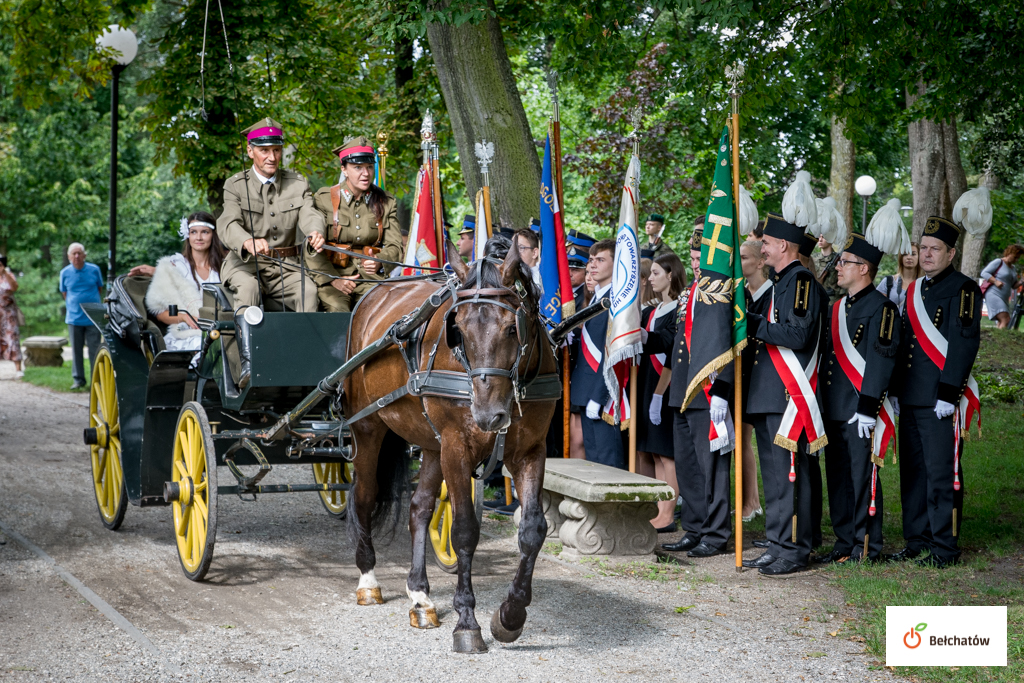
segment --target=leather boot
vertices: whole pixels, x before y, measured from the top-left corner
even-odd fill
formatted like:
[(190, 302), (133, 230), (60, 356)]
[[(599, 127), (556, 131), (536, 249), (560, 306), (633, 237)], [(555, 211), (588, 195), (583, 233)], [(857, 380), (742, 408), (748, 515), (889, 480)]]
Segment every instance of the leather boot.
[(239, 355), (240, 365), (239, 377), (237, 383), (239, 390), (244, 390), (248, 385), (250, 381), (250, 328), (249, 324), (244, 317), (244, 308), (234, 315), (236, 341)]

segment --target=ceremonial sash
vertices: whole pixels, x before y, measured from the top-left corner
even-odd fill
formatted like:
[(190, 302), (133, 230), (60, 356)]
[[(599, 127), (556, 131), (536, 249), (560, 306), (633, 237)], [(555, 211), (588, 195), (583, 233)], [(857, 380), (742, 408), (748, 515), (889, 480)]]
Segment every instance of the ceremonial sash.
[[(802, 367), (792, 349), (766, 343), (770, 357), (789, 395), (788, 404), (779, 429), (774, 439), (775, 444), (792, 451), (797, 451), (800, 433), (805, 432), (808, 440), (808, 453), (814, 453), (828, 443), (815, 394), (817, 379), (817, 364), (819, 352), (819, 341), (815, 340), (815, 347), (806, 367)], [(776, 323), (774, 300), (775, 294), (773, 290), (768, 319), (770, 323)]]
[[(948, 343), (928, 316), (920, 289), (920, 284), (924, 279), (923, 277), (911, 283), (907, 290), (906, 303), (909, 319), (921, 347), (929, 358), (941, 371), (944, 367), (948, 350)], [(958, 433), (966, 436), (976, 413), (979, 432), (981, 427), (980, 389), (973, 375), (969, 375), (965, 392), (959, 402), (958, 410), (959, 426)]]
[(600, 347), (594, 343), (587, 329), (585, 323), (582, 327), (582, 353), (588, 364), (595, 373), (599, 371), (603, 357), (603, 353)]
[[(832, 312), (831, 339), (839, 363), (847, 377), (858, 391), (861, 391), (866, 362), (851, 340), (847, 325), (846, 306), (847, 297), (845, 296), (833, 305)], [(878, 466), (884, 465), (884, 456), (890, 443), (895, 435), (895, 411), (887, 395), (882, 403), (878, 418), (882, 424), (882, 429), (874, 428), (872, 443), (872, 461)]]
[(689, 291), (687, 298), (685, 310), (684, 335), (688, 354), (691, 347), (691, 339), (692, 325), (694, 304), (696, 297), (697, 281), (696, 277)]
[[(671, 313), (674, 309), (669, 305), (659, 304), (652, 313), (647, 324), (646, 329), (649, 333), (653, 333), (656, 325), (656, 321), (665, 315)], [(664, 370), (666, 361), (666, 354), (662, 353), (649, 354), (652, 365), (660, 377)]]

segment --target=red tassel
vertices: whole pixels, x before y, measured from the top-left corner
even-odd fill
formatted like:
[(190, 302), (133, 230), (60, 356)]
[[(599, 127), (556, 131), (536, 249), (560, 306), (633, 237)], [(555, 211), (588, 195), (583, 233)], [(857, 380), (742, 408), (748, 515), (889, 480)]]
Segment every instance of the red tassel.
[(869, 509), (869, 515), (873, 517), (876, 515), (876, 506), (875, 502), (877, 475), (877, 464), (873, 464), (871, 490), (871, 499)]
[(789, 481), (793, 484), (796, 480), (795, 465), (795, 453), (791, 451), (791, 464), (789, 474)]
[(955, 491), (959, 491), (961, 487), (959, 476), (960, 438), (960, 412), (958, 407), (955, 412), (954, 421), (954, 482), (953, 487)]

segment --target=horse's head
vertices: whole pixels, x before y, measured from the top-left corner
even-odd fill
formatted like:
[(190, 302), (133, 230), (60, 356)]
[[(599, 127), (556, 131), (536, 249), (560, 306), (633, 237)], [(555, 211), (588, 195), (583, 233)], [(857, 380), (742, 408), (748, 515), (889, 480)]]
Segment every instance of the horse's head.
[[(451, 264), (460, 284), (453, 306), (446, 319), (446, 341), (470, 375), (473, 389), (471, 408), (473, 417), (481, 431), (496, 432), (511, 425), (511, 405), (518, 382), (521, 364), (528, 363), (526, 350), (535, 332), (537, 304), (532, 282), (515, 249), (508, 249), (503, 261), (491, 256), (466, 265), (458, 258)], [(493, 238), (488, 243), (488, 252), (500, 255), (508, 240)], [(458, 254), (457, 249), (449, 242), (449, 253)]]

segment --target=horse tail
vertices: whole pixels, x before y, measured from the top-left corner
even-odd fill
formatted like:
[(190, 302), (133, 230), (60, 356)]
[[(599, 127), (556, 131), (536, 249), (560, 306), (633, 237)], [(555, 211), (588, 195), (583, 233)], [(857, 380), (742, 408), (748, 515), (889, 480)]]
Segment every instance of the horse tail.
[[(410, 487), (409, 464), (409, 450), (406, 442), (389, 429), (382, 441), (378, 457), (376, 472), (377, 482), (377, 495), (370, 522), (372, 531), (382, 532), (381, 539), (390, 541), (394, 534), (402, 517), (404, 499)], [(349, 535), (353, 540), (357, 539), (360, 525), (358, 515), (352, 510), (346, 516), (349, 523)]]

